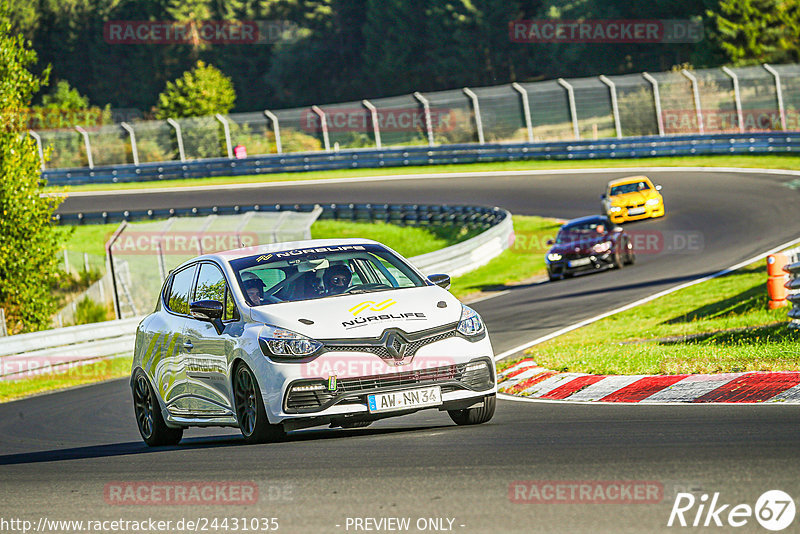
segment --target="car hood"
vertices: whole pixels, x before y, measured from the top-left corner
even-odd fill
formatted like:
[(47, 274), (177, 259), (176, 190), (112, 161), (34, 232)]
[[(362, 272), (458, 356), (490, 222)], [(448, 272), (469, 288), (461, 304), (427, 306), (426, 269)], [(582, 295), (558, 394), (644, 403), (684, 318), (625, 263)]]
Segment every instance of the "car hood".
[(576, 240), (572, 240), (556, 244), (551, 247), (549, 253), (553, 253), (566, 254), (578, 252), (589, 252), (594, 245), (607, 241), (613, 241), (612, 237), (608, 235), (602, 235), (595, 238)]
[(315, 339), (337, 339), (379, 337), (386, 328), (397, 328), (409, 333), (457, 322), (461, 316), (461, 302), (448, 292), (437, 285), (413, 288), (338, 296), (312, 300), (265, 305), (251, 309), (251, 320), (287, 329)]
[(640, 204), (651, 198), (656, 198), (658, 195), (656, 191), (651, 189), (641, 192), (634, 192), (617, 195), (611, 197), (611, 203), (614, 204), (624, 205), (631, 204)]

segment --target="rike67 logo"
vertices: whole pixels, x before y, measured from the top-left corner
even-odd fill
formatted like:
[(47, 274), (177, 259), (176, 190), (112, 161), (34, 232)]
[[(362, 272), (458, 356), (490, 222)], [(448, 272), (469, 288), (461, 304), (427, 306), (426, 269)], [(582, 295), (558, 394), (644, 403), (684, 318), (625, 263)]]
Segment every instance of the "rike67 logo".
[(735, 505), (722, 501), (718, 491), (711, 496), (703, 494), (698, 497), (691, 493), (678, 493), (674, 503), (667, 523), (668, 527), (676, 526), (685, 527), (716, 527), (737, 528), (749, 524), (753, 518), (764, 528), (771, 531), (781, 531), (793, 524), (796, 513), (795, 502), (791, 496), (780, 490), (770, 490), (762, 494), (756, 501), (754, 506), (744, 503)]

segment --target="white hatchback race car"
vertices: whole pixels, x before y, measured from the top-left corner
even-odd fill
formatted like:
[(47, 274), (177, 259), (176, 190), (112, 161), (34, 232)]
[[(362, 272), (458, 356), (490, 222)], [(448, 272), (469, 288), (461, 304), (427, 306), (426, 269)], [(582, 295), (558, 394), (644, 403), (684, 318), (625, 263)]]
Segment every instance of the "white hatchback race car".
[(169, 274), (159, 295), (155, 311), (145, 318), (137, 329), (131, 381), (137, 425), (145, 442), (152, 446), (178, 443), (186, 426), (238, 426), (248, 443), (280, 439), (286, 431), (321, 425), (348, 428), (366, 426), (375, 420), (412, 413), (424, 409), (446, 410), (456, 424), (481, 424), (491, 419), (495, 411), (496, 381), (491, 344), (480, 316), (448, 292), (450, 280), (446, 274), (426, 277), (391, 249), (371, 240), (314, 240), (268, 245), (201, 256), (187, 261)]

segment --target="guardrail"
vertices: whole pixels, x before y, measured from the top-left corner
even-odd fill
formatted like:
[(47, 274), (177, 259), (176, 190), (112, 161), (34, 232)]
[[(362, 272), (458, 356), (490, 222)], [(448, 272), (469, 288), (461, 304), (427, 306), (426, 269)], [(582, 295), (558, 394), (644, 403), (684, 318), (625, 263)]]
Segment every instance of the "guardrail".
[(67, 369), (72, 366), (79, 365), (115, 356), (129, 354), (133, 345), (136, 327), (142, 318), (135, 318), (61, 328), (11, 336), (0, 339), (0, 380), (23, 378), (43, 373)]
[(371, 168), (540, 159), (607, 159), (726, 154), (753, 154), (795, 152), (800, 151), (800, 132), (758, 132), (760, 133), (627, 137), (623, 138), (533, 143), (454, 144), (450, 145), (392, 148), (343, 150), (338, 152), (317, 152), (266, 155), (238, 159), (218, 158), (189, 161), (117, 165), (89, 168), (45, 170), (42, 175), (50, 185), (71, 185), (134, 182), (211, 177), (360, 168)]
[[(455, 277), (483, 265), (501, 253), (514, 242), (512, 215), (507, 210), (477, 206), (397, 205), (389, 204), (331, 204), (323, 207), (321, 218), (360, 221), (380, 221), (411, 225), (435, 225), (456, 224), (487, 229), (473, 238), (440, 250), (410, 258), (411, 262), (426, 274), (446, 272)], [(0, 338), (0, 380), (16, 379), (47, 371), (58, 370), (132, 352), (136, 329), (141, 317), (55, 329)], [(235, 208), (241, 213), (263, 209), (278, 210), (298, 209), (312, 211), (317, 205), (274, 205), (265, 207), (257, 206), (215, 208), (214, 213), (224, 213)], [(133, 221), (137, 217), (154, 218), (155, 214), (146, 212), (107, 213), (100, 219), (84, 216), (80, 220), (84, 222), (105, 222), (124, 216)], [(189, 215), (208, 215), (202, 210), (188, 210)], [(182, 210), (169, 210), (177, 214)]]
[(794, 306), (789, 310), (788, 315), (791, 320), (790, 326), (794, 328), (800, 328), (800, 248), (797, 248), (784, 252), (789, 262), (783, 269), (789, 274), (789, 279), (784, 286), (790, 291), (786, 298)]

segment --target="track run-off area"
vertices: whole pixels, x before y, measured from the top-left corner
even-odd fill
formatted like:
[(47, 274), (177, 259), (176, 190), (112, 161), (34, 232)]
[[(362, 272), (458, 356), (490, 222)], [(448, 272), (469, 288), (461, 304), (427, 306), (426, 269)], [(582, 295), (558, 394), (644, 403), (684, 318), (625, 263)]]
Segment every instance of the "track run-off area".
[[(777, 488), (800, 498), (800, 407), (793, 405), (598, 405), (500, 400), (494, 420), (476, 427), (455, 427), (445, 413), (428, 412), (382, 421), (360, 430), (314, 429), (292, 433), (285, 442), (246, 447), (233, 429), (189, 429), (179, 447), (148, 449), (138, 436), (127, 380), (119, 380), (0, 405), (0, 491), (5, 515), (36, 521), (40, 518), (85, 520), (275, 517), (284, 532), (364, 532), (368, 523), (353, 518), (410, 518), (410, 531), (502, 532), (646, 532), (675, 530), (666, 526), (678, 491), (718, 496), (718, 504), (754, 506), (762, 493)], [(629, 228), (677, 239), (671, 251), (663, 247), (637, 256), (636, 266), (550, 283), (522, 284), (473, 305), (487, 323), (496, 354), (506, 353), (549, 334), (662, 291), (724, 270), (798, 238), (800, 192), (787, 186), (798, 177), (778, 171), (676, 168), (461, 174), (347, 179), (303, 183), (187, 188), (149, 192), (71, 194), (60, 207), (61, 213), (255, 204), (340, 203), (477, 204), (502, 207), (515, 214), (571, 218), (600, 212), (600, 196), (608, 180), (643, 172), (663, 187), (667, 217), (631, 224)], [(255, 502), (195, 505), (124, 505), (109, 497), (109, 488), (144, 481), (167, 483), (239, 481), (258, 487)], [(660, 488), (656, 499), (596, 500), (570, 498), (569, 487), (583, 482), (595, 488), (614, 483)], [(534, 481), (566, 491), (547, 504), (527, 502), (524, 481)], [(754, 516), (739, 531), (763, 531)], [(694, 521), (697, 505), (685, 517)], [(787, 531), (800, 531), (798, 519)]]

